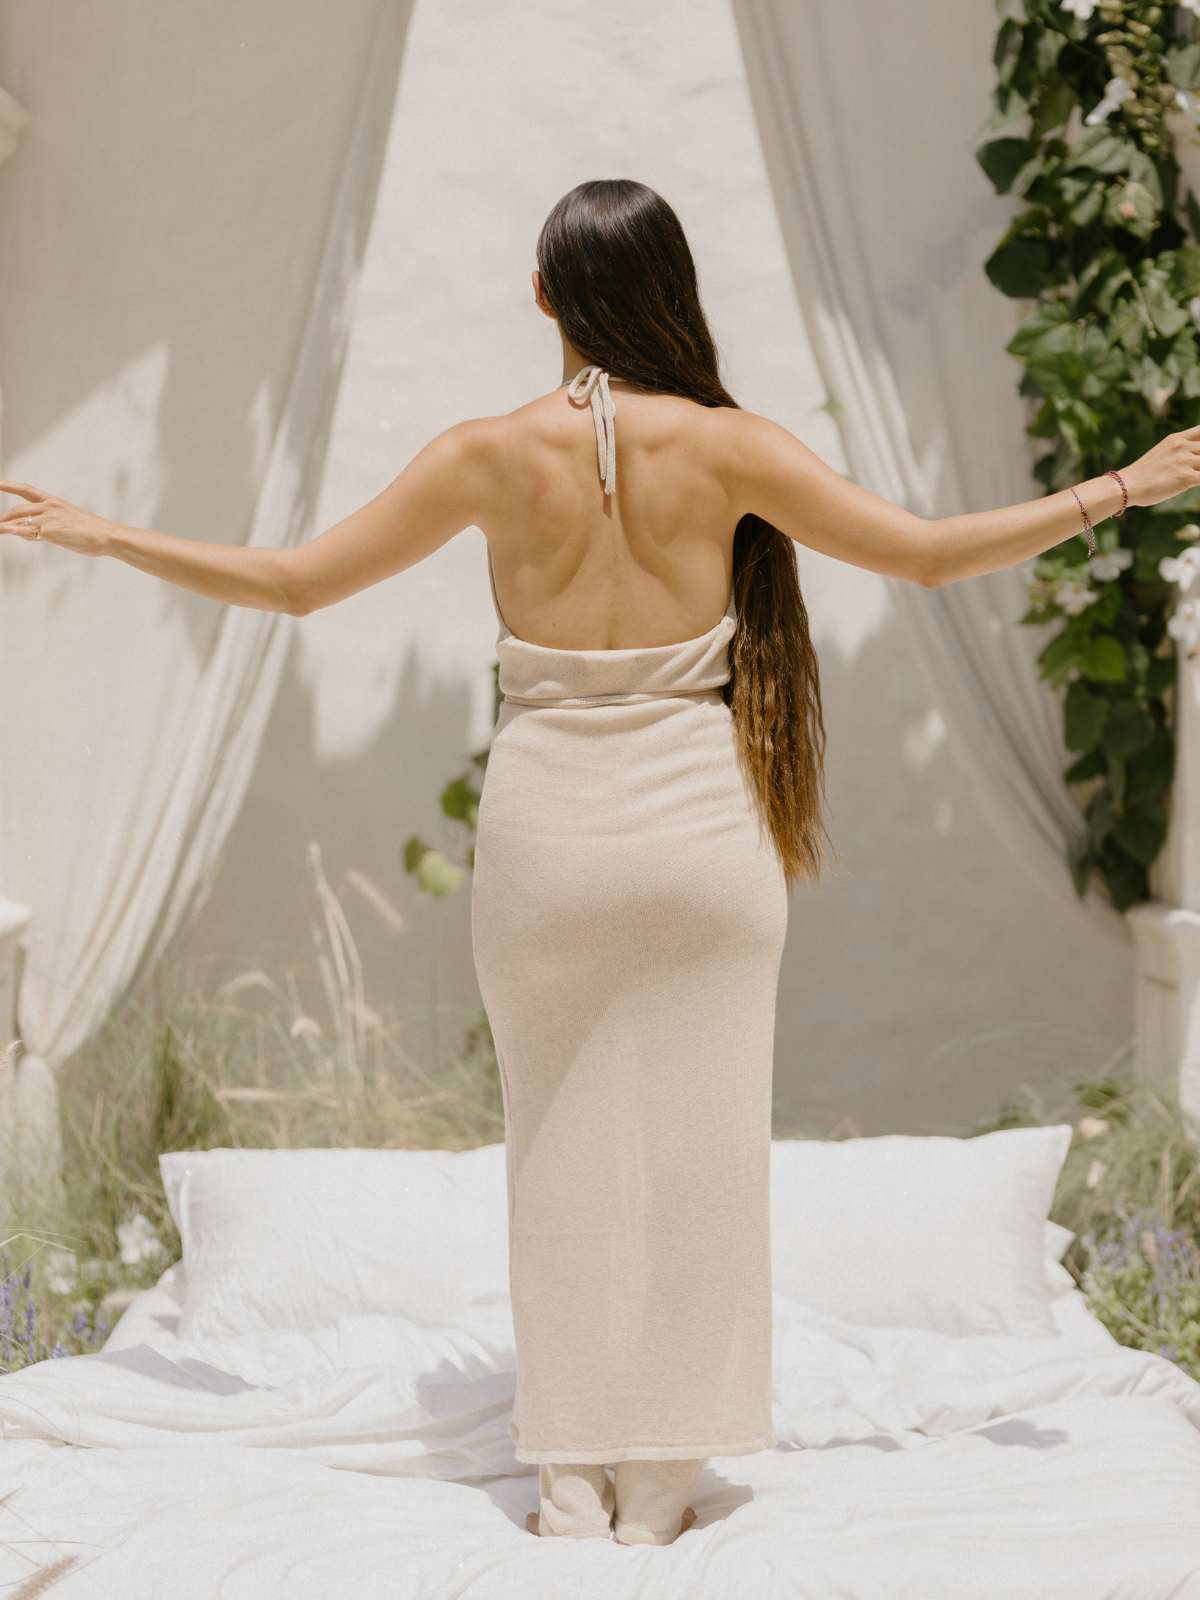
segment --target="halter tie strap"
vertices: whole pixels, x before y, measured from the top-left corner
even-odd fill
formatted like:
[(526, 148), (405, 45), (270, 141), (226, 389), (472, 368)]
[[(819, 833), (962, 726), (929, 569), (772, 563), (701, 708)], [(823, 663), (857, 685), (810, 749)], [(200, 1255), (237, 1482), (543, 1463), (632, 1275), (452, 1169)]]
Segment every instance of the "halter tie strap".
[(615, 435), (615, 409), (609, 388), (608, 373), (597, 365), (589, 365), (574, 376), (568, 388), (568, 395), (573, 400), (590, 400), (597, 441), (598, 465), (606, 496), (614, 493), (616, 478)]

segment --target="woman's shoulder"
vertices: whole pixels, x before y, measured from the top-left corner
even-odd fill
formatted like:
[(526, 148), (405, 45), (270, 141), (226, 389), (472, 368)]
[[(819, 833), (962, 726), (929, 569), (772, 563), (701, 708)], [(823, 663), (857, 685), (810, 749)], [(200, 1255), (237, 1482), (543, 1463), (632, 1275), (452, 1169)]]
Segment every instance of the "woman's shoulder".
[[(735, 406), (709, 406), (683, 396), (636, 389), (613, 379), (610, 384), (615, 413), (618, 459), (635, 437), (642, 450), (677, 452), (700, 462), (728, 488), (739, 482), (748, 461), (761, 451), (778, 425), (757, 414)], [(453, 444), (462, 463), (476, 467), (500, 489), (507, 478), (527, 485), (539, 477), (539, 466), (560, 448), (577, 448), (580, 411), (586, 412), (589, 405), (570, 401), (564, 386), (537, 395), (503, 412), (464, 419), (441, 436)]]

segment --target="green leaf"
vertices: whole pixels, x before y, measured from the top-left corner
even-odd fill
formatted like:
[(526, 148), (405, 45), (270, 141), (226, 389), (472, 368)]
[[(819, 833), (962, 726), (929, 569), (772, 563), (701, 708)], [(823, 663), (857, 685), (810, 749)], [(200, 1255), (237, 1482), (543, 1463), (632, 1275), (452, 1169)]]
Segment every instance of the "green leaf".
[(980, 146), (975, 153), (976, 159), (998, 193), (1008, 193), (1015, 176), (1037, 152), (1037, 146), (1028, 139), (1001, 136)]
[(1034, 69), (1039, 78), (1045, 80), (1054, 72), (1059, 57), (1067, 41), (1063, 34), (1052, 28), (1045, 28), (1038, 35), (1035, 42)]
[(1146, 671), (1146, 692), (1153, 697), (1160, 696), (1175, 683), (1177, 672), (1177, 663), (1174, 656), (1163, 657), (1155, 655), (1150, 661)]
[(1099, 789), (1085, 808), (1085, 814), (1094, 845), (1100, 845), (1111, 831), (1117, 819), (1117, 815), (1111, 793), (1106, 789)]
[(1111, 175), (1128, 171), (1134, 147), (1127, 135), (1116, 132), (1105, 123), (1088, 126), (1071, 147), (1071, 165)]
[(1146, 401), (1152, 410), (1161, 410), (1164, 404), (1163, 395), (1173, 393), (1178, 384), (1148, 353), (1133, 359), (1129, 367), (1129, 378), (1132, 386)]
[(1075, 337), (1075, 328), (1066, 301), (1052, 300), (1039, 303), (1024, 319), (1004, 347), (1007, 353), (1024, 358), (1036, 353), (1051, 355), (1058, 351), (1070, 348)]
[(405, 843), (403, 855), (403, 864), (406, 872), (412, 873), (417, 867), (422, 856), (430, 847), (416, 835), (411, 835)]
[(1118, 810), (1123, 807), (1126, 784), (1126, 766), (1122, 760), (1109, 756), (1108, 761), (1108, 787), (1111, 794), (1114, 806)]
[(1190, 321), (1189, 313), (1178, 303), (1171, 286), (1169, 275), (1151, 263), (1145, 263), (1140, 273), (1146, 307), (1158, 331), (1165, 337), (1170, 337)]
[(1073, 398), (1057, 398), (1053, 401), (1060, 430), (1076, 456), (1083, 457), (1096, 448), (1101, 438), (1101, 419), (1093, 408), (1081, 400)]
[(1011, 73), (1020, 55), (1023, 38), (1023, 26), (1012, 18), (1005, 18), (997, 32), (993, 48), (992, 60), (999, 79), (1003, 80)]
[(1103, 736), (1109, 712), (1108, 702), (1101, 696), (1092, 692), (1081, 679), (1076, 679), (1068, 685), (1064, 699), (1064, 736), (1067, 749), (1078, 752), (1086, 752), (1095, 748)]
[[(1074, 315), (1080, 314), (1089, 307), (1097, 314), (1110, 315), (1118, 291), (1134, 281), (1133, 275), (1124, 259), (1113, 249), (1095, 251), (1077, 274), (1077, 295)], [(1112, 334), (1110, 327), (1109, 336), (1111, 342)]]
[(1075, 630), (1067, 629), (1048, 642), (1041, 651), (1037, 659), (1043, 676), (1052, 681), (1070, 666), (1080, 664), (1086, 643)]
[(458, 821), (472, 822), (480, 797), (480, 792), (467, 782), (466, 778), (458, 778), (447, 784), (441, 793), (441, 805), (444, 815)]
[(1090, 179), (1064, 180), (1059, 188), (1067, 209), (1067, 220), (1077, 232), (1087, 229), (1101, 214), (1106, 196), (1106, 187), (1101, 183)]
[(1200, 292), (1200, 246), (1193, 244), (1185, 244), (1176, 249), (1160, 253), (1158, 261), (1168, 277), (1171, 290), (1180, 301), (1185, 301)]
[(1165, 202), (1163, 186), (1158, 166), (1148, 153), (1134, 146), (1131, 151), (1128, 176), (1145, 187), (1151, 196), (1156, 209), (1161, 210)]
[(1131, 355), (1135, 355), (1142, 349), (1148, 331), (1153, 334), (1154, 329), (1140, 298), (1128, 298), (1120, 301), (1113, 307), (1108, 320), (1108, 333), (1111, 340)]
[(1080, 623), (1086, 625), (1089, 631), (1095, 631), (1102, 627), (1108, 627), (1114, 622), (1123, 602), (1122, 591), (1116, 582), (1106, 582), (1102, 587), (1099, 599), (1089, 606), (1079, 619)]
[(1146, 870), (1126, 854), (1110, 850), (1100, 859), (1100, 871), (1115, 909), (1122, 912), (1146, 896)]
[(1165, 795), (1173, 780), (1175, 755), (1174, 740), (1166, 730), (1158, 729), (1151, 743), (1130, 761), (1125, 804), (1132, 809)]
[(1131, 180), (1123, 184), (1112, 186), (1104, 199), (1104, 218), (1110, 226), (1119, 227), (1139, 238), (1148, 238), (1157, 224), (1160, 208), (1149, 190), (1141, 183)]
[(1099, 745), (1079, 757), (1064, 770), (1064, 780), (1071, 784), (1075, 784), (1090, 780), (1107, 773), (1107, 764), (1103, 749)]
[(1200, 89), (1200, 41), (1187, 44), (1174, 45), (1165, 52), (1162, 58), (1167, 79), (1177, 87), (1188, 89)]
[(1037, 101), (1033, 114), (1032, 130), (1038, 137), (1052, 129), (1060, 127), (1068, 121), (1077, 101), (1076, 93), (1071, 83), (1059, 77), (1045, 86)]
[(1099, 635), (1090, 639), (1081, 666), (1086, 676), (1096, 681), (1121, 682), (1126, 676), (1126, 653), (1120, 642), (1111, 635)]
[(1055, 250), (1043, 235), (1021, 234), (1003, 243), (984, 261), (984, 269), (989, 279), (999, 291), (1012, 298), (1033, 298), (1051, 284)]
[(1082, 898), (1086, 893), (1087, 882), (1094, 863), (1091, 839), (1088, 829), (1084, 829), (1075, 834), (1071, 840), (1068, 849), (1068, 860), (1075, 889), (1078, 896)]
[(1160, 817), (1141, 814), (1127, 814), (1118, 821), (1115, 830), (1115, 838), (1122, 848), (1136, 861), (1148, 867), (1159, 854), (1165, 839), (1166, 825)]
[(1113, 705), (1104, 730), (1104, 746), (1109, 755), (1119, 759), (1124, 759), (1147, 747), (1153, 739), (1155, 731), (1154, 720), (1144, 706), (1132, 701), (1120, 701)]

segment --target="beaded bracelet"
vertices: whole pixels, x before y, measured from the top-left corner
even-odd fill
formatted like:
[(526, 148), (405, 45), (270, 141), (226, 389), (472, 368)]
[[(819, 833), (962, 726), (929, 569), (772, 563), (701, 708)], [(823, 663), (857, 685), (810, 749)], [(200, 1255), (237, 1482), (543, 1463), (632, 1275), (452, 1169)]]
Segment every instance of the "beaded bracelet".
[[(1096, 553), (1096, 546), (1092, 524), (1085, 507), (1072, 485), (1071, 490), (1081, 511), (1087, 538), (1090, 557)], [(1114, 514), (1123, 518), (1128, 507), (1128, 492), (1122, 475), (1115, 469), (1107, 469), (1106, 474), (1115, 478), (1121, 490), (1122, 496), (1122, 504), (1120, 510)]]
[(1089, 555), (1093, 557), (1096, 553), (1096, 545), (1091, 521), (1081, 499), (1073, 486), (1069, 486), (1076, 500), (1082, 515), (1088, 543)]

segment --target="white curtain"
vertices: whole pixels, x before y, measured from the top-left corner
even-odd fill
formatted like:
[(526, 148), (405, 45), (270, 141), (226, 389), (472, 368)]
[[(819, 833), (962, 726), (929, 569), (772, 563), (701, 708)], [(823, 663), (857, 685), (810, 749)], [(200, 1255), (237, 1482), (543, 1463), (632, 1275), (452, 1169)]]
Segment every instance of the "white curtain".
[[(994, 194), (973, 153), (987, 137), (996, 17), (991, 6), (924, 0), (920, 6), (845, 5), (836, 0), (734, 0), (747, 73), (783, 235), (811, 342), (843, 433), (846, 458), (856, 482), (925, 516), (944, 516), (1034, 498), (1039, 494), (1018, 386), (1022, 368), (1004, 349), (1028, 304), (1007, 300), (987, 280), (982, 264), (1012, 217), (1012, 201)], [(1012, 857), (1042, 893), (1072, 900), (1093, 926), (1128, 944), (1129, 927), (1093, 881), (1085, 901), (1078, 901), (1066, 861), (1067, 842), (1082, 824), (1082, 808), (1061, 775), (1072, 757), (1063, 744), (1061, 698), (1038, 678), (1035, 657), (1052, 630), (1017, 625), (1026, 607), (1024, 565), (929, 591), (895, 579), (888, 584), (929, 683), (930, 693), (974, 779), (978, 803)]]
[[(48, 49), (32, 7), (4, 26), (6, 74), (32, 115), (24, 145), (0, 175), (7, 257), (19, 266), (2, 331), (10, 348), (4, 474), (65, 495), (117, 520), (258, 546), (291, 546), (308, 534), (331, 414), (391, 116), (410, 8), (378, 0), (361, 0), (295, 21), (286, 0), (249, 9), (231, 1), (159, 18), (151, 30), (139, 3), (77, 9), (73, 50)], [(193, 597), (123, 565), (9, 539), (0, 548), (0, 894), (33, 907), (19, 998), (18, 1034), (35, 1057), (62, 1059), (87, 1039), (116, 999), (152, 966), (179, 925), (204, 903), (220, 848), (245, 794), (291, 636), (292, 618)], [(43, 248), (24, 276), (16, 237), (24, 230)], [(89, 183), (95, 209), (72, 209)], [(57, 163), (38, 170), (41, 149), (53, 149)]]

